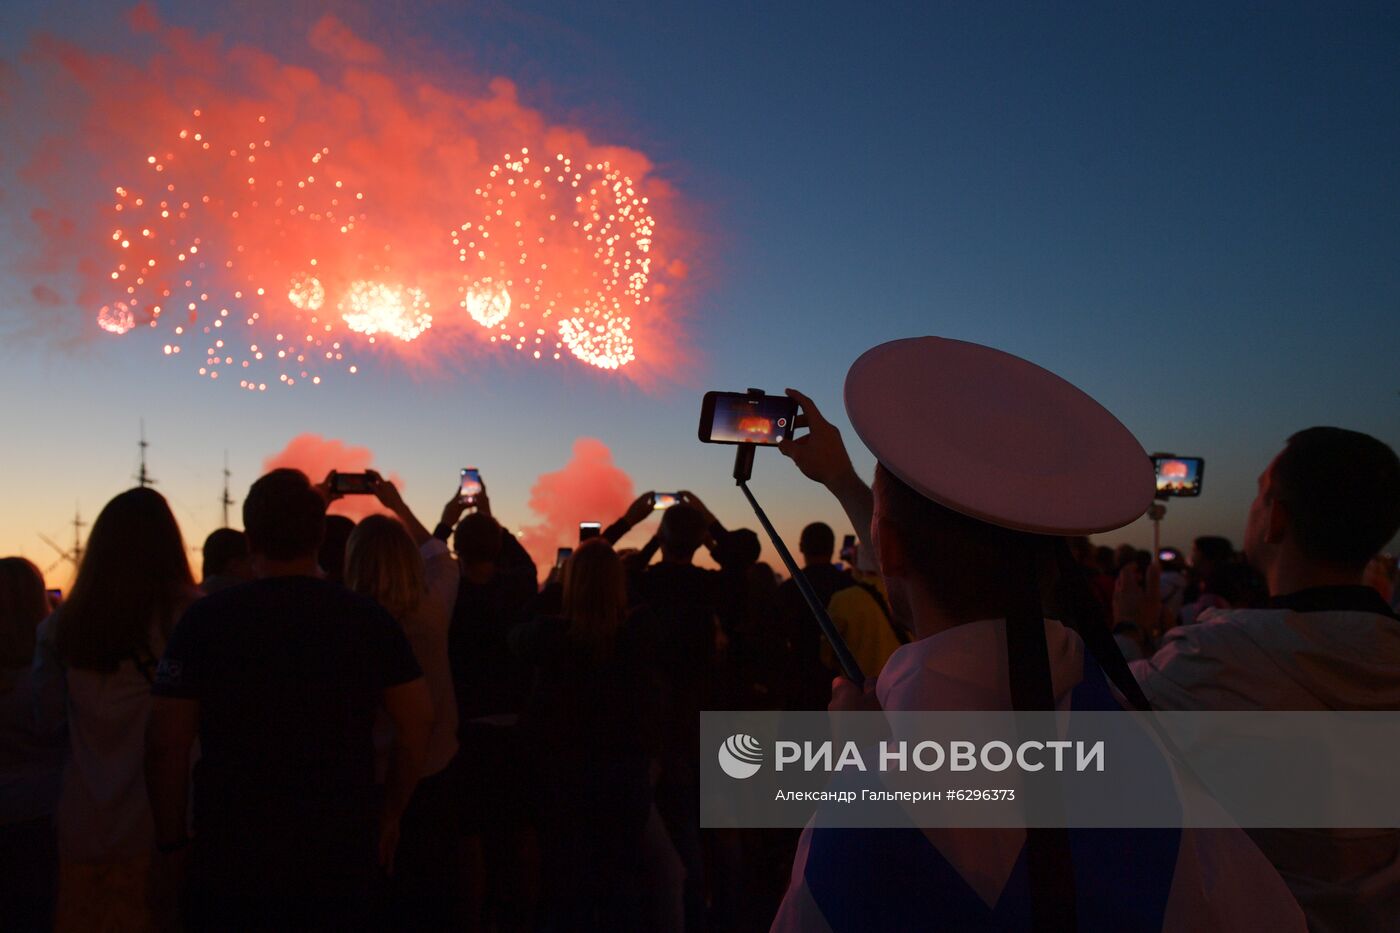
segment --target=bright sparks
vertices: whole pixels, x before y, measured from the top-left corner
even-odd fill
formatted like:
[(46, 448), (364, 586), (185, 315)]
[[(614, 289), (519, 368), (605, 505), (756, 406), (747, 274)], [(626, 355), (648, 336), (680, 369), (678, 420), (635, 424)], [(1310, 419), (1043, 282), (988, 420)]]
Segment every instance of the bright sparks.
[[(422, 337), (435, 324), (428, 291), (372, 278), (347, 277), (337, 293), (316, 259), (309, 257), (277, 287), (264, 276), (286, 267), (290, 258), (253, 241), (235, 240), (220, 249), (203, 228), (257, 229), (266, 224), (294, 242), (314, 243), (328, 237), (348, 238), (366, 223), (363, 191), (347, 198), (343, 181), (330, 174), (322, 186), (310, 170), (292, 186), (284, 176), (247, 177), (241, 198), (185, 188), (203, 178), (218, 177), (216, 162), (225, 158), (238, 167), (260, 154), (268, 161), (277, 153), (271, 138), (227, 146), (185, 129), (170, 150), (146, 158), (151, 180), (116, 187), (117, 224), (110, 233), (116, 254), (109, 280), (129, 298), (104, 307), (97, 317), (100, 328), (125, 335), (142, 322), (157, 327), (166, 308), (181, 309), (176, 336), (206, 337), (200, 374), (215, 378), (222, 368), (247, 371), (272, 364), (283, 385), (319, 384), (328, 365), (346, 365), (349, 343), (386, 336), (404, 345)], [(475, 195), (479, 200), (475, 217), (450, 231), (456, 261), (470, 270), (459, 287), (457, 305), (475, 324), (491, 332), (490, 341), (542, 359), (559, 360), (564, 352), (591, 366), (614, 372), (638, 359), (631, 331), (633, 316), (647, 304), (655, 221), (631, 179), (606, 162), (577, 164), (561, 153), (537, 166), (525, 150), (493, 165)], [(385, 261), (365, 261), (365, 233), (355, 236), (355, 262), (378, 274), (392, 271)], [(237, 288), (216, 301), (204, 289), (207, 278), (230, 275)], [(301, 165), (328, 173), (329, 147), (313, 151)], [(230, 331), (240, 323), (255, 336), (237, 347)], [(268, 382), (244, 377), (239, 385), (264, 392)], [(179, 345), (166, 344), (166, 355), (179, 353)], [(332, 301), (337, 314), (319, 315)], [(559, 263), (561, 249), (571, 261)], [(135, 307), (146, 309), (138, 322)], [(255, 196), (264, 185), (271, 194)]]
[(476, 322), (484, 327), (491, 328), (497, 326), (509, 316), (511, 304), (510, 294), (504, 286), (493, 285), (488, 278), (481, 283), (468, 287), (462, 304)]
[(130, 332), (135, 326), (135, 318), (126, 302), (119, 301), (109, 305), (103, 306), (99, 311), (96, 318), (98, 326), (109, 333), (120, 335)]
[(326, 295), (325, 290), (318, 278), (308, 274), (299, 274), (293, 278), (289, 286), (287, 297), (292, 306), (300, 310), (318, 311), (323, 307)]
[(429, 303), (422, 290), (364, 280), (351, 283), (345, 299), (340, 305), (343, 320), (352, 331), (372, 337), (379, 334), (386, 334), (402, 341), (413, 341), (432, 325), (432, 316), (428, 313)]
[[(605, 370), (617, 370), (637, 359), (630, 332), (632, 317), (650, 301), (651, 252), (656, 222), (633, 180), (606, 161), (577, 163), (563, 152), (538, 161), (524, 148), (491, 167), (488, 180), (478, 191), (478, 213), (452, 231), (451, 240), (459, 261), (471, 270), (461, 304), (481, 326), (498, 331), (491, 338), (540, 359), (546, 351), (555, 360), (565, 348), (581, 361)], [(572, 261), (564, 269), (552, 268), (550, 260), (559, 243), (568, 244)], [(513, 301), (521, 316), (514, 329), (506, 321)]]

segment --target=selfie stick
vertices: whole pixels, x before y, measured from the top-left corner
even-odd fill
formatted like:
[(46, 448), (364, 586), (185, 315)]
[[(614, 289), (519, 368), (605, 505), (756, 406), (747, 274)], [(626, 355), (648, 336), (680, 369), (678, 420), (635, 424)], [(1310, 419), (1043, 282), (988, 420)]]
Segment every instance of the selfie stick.
[[(864, 689), (865, 678), (859, 666), (809, 582), (746, 483), (751, 477), (756, 446), (750, 443), (743, 443), (738, 446), (733, 474), (737, 484), (744, 493), (763, 528), (777, 551), (831, 647), (846, 677), (859, 688)], [(749, 396), (763, 397), (762, 390), (750, 388)]]

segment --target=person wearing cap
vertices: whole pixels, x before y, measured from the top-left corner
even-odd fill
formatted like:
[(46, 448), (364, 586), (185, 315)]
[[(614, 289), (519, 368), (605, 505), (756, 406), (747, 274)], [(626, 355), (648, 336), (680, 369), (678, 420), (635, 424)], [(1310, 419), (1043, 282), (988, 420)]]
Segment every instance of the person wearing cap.
[[(1400, 710), (1400, 618), (1364, 580), (1367, 565), (1400, 528), (1400, 462), (1393, 450), (1373, 436), (1333, 427), (1313, 427), (1293, 435), (1260, 476), (1246, 524), (1245, 553), (1251, 565), (1266, 579), (1270, 598), (1267, 608), (1205, 610), (1194, 625), (1172, 628), (1153, 657), (1131, 665), (1153, 707), (1162, 710)], [(1315, 931), (1375, 931), (1400, 929), (1400, 830), (1393, 828), (1250, 830), (1250, 834), (1289, 884)]]
[[(804, 394), (791, 390), (810, 433), (779, 445), (805, 475), (830, 489), (875, 554), (894, 612), (915, 634), (863, 689), (841, 677), (833, 683), (831, 710), (1115, 710), (1136, 690), (1105, 626), (1081, 626), (1090, 645), (1066, 623), (1041, 616), (1039, 592), (1055, 583), (1055, 566), (1074, 568), (1062, 536), (1106, 531), (1129, 523), (1145, 511), (1153, 494), (1151, 463), (1131, 433), (1095, 401), (1059, 377), (1016, 357), (973, 344), (930, 337), (895, 341), (867, 351), (852, 367), (844, 387), (850, 422), (878, 462), (873, 490), (857, 476), (839, 432)], [(772, 927), (776, 930), (926, 929), (1303, 930), (1303, 916), (1276, 872), (1240, 830), (925, 829), (858, 831), (809, 825), (801, 834), (789, 888)]]

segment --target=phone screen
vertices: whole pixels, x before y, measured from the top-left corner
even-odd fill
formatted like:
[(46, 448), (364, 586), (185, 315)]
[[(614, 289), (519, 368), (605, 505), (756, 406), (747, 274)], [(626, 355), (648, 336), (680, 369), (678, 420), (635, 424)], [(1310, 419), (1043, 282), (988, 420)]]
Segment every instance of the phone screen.
[(1153, 458), (1156, 476), (1156, 493), (1157, 497), (1192, 497), (1199, 496), (1201, 492), (1204, 462), (1202, 458), (1190, 457), (1160, 456)]
[(594, 537), (598, 537), (601, 533), (601, 524), (598, 522), (581, 522), (579, 526), (579, 537), (580, 543)]
[(678, 493), (669, 493), (655, 492), (652, 498), (652, 506), (653, 510), (665, 510), (679, 503), (680, 499)]
[(566, 547), (557, 548), (555, 567), (562, 567), (573, 554), (573, 549)]
[(740, 393), (707, 392), (703, 400), (698, 439), (706, 443), (776, 445), (781, 441), (792, 437), (796, 415), (796, 402), (786, 396), (765, 396), (755, 397)]
[(51, 606), (56, 607), (62, 602), (63, 597), (63, 593), (61, 589), (48, 589), (46, 592), (50, 602)]
[(372, 494), (374, 484), (368, 473), (335, 473), (332, 487), (335, 492), (346, 495)]
[(463, 467), (460, 472), (460, 479), (459, 496), (470, 505), (483, 490), (479, 469), (474, 467)]
[(1163, 548), (1158, 550), (1158, 559), (1159, 563), (1169, 563), (1176, 560), (1180, 557), (1180, 553), (1175, 548)]

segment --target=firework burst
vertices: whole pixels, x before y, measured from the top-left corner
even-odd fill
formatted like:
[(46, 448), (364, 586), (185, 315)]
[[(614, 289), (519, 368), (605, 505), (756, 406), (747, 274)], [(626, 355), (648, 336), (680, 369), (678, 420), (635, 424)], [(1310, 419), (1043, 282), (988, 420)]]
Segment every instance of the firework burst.
[[(504, 346), (534, 361), (574, 360), (607, 372), (671, 371), (678, 335), (670, 287), (684, 276), (684, 263), (661, 246), (667, 229), (686, 239), (675, 217), (675, 198), (639, 152), (594, 146), (578, 129), (555, 127), (517, 101), (509, 82), (491, 81), (485, 99), (424, 86), (422, 77), (363, 52), (319, 75), (252, 51), (194, 69), (187, 33), (146, 22), (166, 48), (151, 60), (129, 61), (70, 47), (48, 51), (64, 76), (86, 94), (90, 106), (75, 117), (85, 128), (50, 169), (52, 207), (43, 216), (82, 216), (71, 179), (78, 153), (101, 154), (92, 175), (110, 179), (99, 241), (84, 256), (62, 225), (49, 224), (41, 241), (77, 274), (79, 303), (93, 330), (132, 339), (154, 330), (165, 355), (182, 358), (206, 379), (234, 379), (244, 390), (310, 384), (357, 372), (366, 354), (462, 367), (473, 353)], [(312, 29), (311, 44), (324, 54), (326, 33), (325, 20)]]

